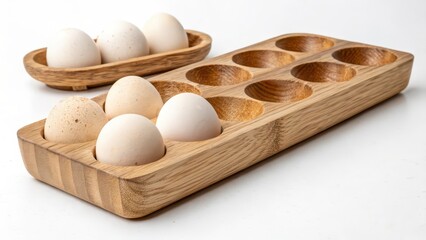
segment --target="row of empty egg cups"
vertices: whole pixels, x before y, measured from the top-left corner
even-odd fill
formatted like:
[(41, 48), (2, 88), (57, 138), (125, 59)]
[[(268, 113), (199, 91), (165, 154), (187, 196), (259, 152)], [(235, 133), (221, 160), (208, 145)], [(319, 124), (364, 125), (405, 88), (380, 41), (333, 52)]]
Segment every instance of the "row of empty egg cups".
[[(310, 96), (327, 85), (342, 84), (352, 79), (359, 71), (372, 66), (384, 65), (395, 61), (397, 57), (389, 51), (360, 44), (358, 48), (345, 48), (347, 41), (340, 44), (328, 39), (331, 43), (327, 48), (319, 49), (311, 48), (304, 52), (289, 51), (278, 44), (288, 36), (277, 40), (273, 39), (269, 41), (209, 60), (208, 64), (197, 67), (183, 68), (179, 74), (166, 74), (152, 78), (151, 82), (158, 89), (165, 103), (171, 96), (184, 92), (191, 92), (203, 96), (212, 104), (221, 120), (223, 130), (222, 134), (215, 138), (197, 142), (187, 142), (165, 141), (166, 153), (160, 160), (142, 166), (155, 165), (164, 161), (179, 161), (179, 156), (183, 156), (190, 149), (201, 149), (208, 146), (214, 141), (219, 141), (227, 131), (241, 127), (258, 118), (265, 113), (273, 109), (286, 107)], [(120, 175), (123, 169), (136, 168), (141, 166), (118, 167), (98, 162), (95, 155), (95, 141), (87, 143), (74, 144), (76, 151), (71, 151), (70, 158), (83, 162), (88, 165), (96, 164), (98, 168), (113, 172)], [(376, 59), (369, 62), (356, 62), (343, 58), (347, 55), (345, 51), (355, 51), (348, 56), (358, 59), (363, 59), (368, 51), (379, 51), (374, 55)], [(245, 66), (244, 58), (264, 59), (270, 62), (264, 64), (258, 61), (256, 66)], [(102, 107), (106, 95), (95, 98)], [(324, 54), (320, 52), (331, 48), (334, 50)], [(313, 54), (317, 56), (314, 61), (308, 57)], [(335, 79), (325, 79), (331, 75)], [(319, 38), (314, 36), (305, 36), (309, 37)], [(260, 53), (260, 57), (255, 55)]]
[[(192, 92), (203, 96), (211, 103), (226, 126), (229, 122), (233, 123), (251, 120), (263, 114), (265, 105), (270, 106), (278, 104), (286, 104), (304, 99), (312, 95), (317, 90), (322, 89), (326, 86), (335, 86), (354, 79), (357, 74), (367, 68), (374, 68), (394, 62), (398, 58), (395, 54), (386, 49), (374, 47), (363, 44), (356, 44), (339, 40), (309, 35), (307, 36), (295, 36), (276, 38), (209, 60), (206, 64), (181, 68), (180, 74), (167, 74), (152, 78), (152, 82), (163, 96), (167, 95), (166, 100), (171, 96), (181, 92)], [(299, 42), (307, 43), (316, 41), (325, 43), (321, 48), (297, 47), (293, 44), (289, 44), (294, 48), (286, 48), (283, 42), (288, 39), (298, 38)], [(165, 93), (165, 89), (179, 89), (179, 91)], [(301, 52), (291, 51), (299, 48)], [(267, 64), (259, 60), (265, 59)]]

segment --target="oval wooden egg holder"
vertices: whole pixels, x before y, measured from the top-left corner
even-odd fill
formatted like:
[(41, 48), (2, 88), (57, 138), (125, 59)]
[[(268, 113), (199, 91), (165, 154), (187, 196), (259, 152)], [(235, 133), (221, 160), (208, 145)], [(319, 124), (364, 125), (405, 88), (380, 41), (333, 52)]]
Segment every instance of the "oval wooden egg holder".
[[(122, 167), (105, 164), (97, 161), (94, 154), (95, 141), (70, 145), (58, 144), (46, 141), (43, 137), (44, 119), (22, 128), (18, 132), (19, 142), (25, 166), (31, 175), (44, 182), (125, 218), (137, 218), (153, 212), (273, 155), (338, 123), (402, 91), (408, 84), (414, 57), (408, 53), (311, 34), (288, 34), (273, 38), (227, 54), (183, 67), (150, 79), (165, 101), (172, 96), (182, 92), (191, 92), (202, 95), (213, 105), (221, 120), (223, 131), (220, 136), (205, 141), (189, 142), (165, 141), (167, 152), (162, 159), (146, 165)], [(93, 99), (103, 106), (105, 94)]]
[(29, 75), (51, 87), (57, 89), (78, 91), (110, 84), (125, 76), (134, 75), (140, 76), (153, 74), (166, 71), (187, 65), (204, 59), (210, 51), (212, 40), (210, 36), (201, 32), (190, 30), (186, 30), (190, 47), (183, 49), (128, 59), (121, 61), (87, 67), (75, 68), (54, 68), (47, 66), (46, 55), (46, 48), (39, 49), (29, 52), (24, 58), (24, 66)]

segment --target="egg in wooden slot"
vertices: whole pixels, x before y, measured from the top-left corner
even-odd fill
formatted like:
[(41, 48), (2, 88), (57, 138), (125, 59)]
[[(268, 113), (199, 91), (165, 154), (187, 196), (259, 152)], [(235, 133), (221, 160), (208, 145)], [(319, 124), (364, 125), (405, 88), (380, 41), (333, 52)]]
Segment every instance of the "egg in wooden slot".
[(163, 105), (163, 102), (160, 94), (150, 82), (139, 76), (126, 76), (114, 83), (108, 92), (105, 102), (105, 111), (108, 118), (111, 119), (119, 115), (129, 113), (133, 113), (142, 115), (150, 119), (157, 117), (158, 114)]
[(96, 141), (96, 159), (101, 162), (113, 165), (126, 166), (130, 166), (146, 164), (160, 159), (165, 153), (165, 147), (162, 136), (154, 124), (154, 123), (145, 117), (137, 114), (122, 114), (109, 121), (102, 129)]
[(165, 103), (158, 116), (156, 124), (163, 137), (171, 140), (188, 142), (191, 141), (198, 141), (205, 140), (219, 136), (222, 130), (221, 124), (218, 116), (212, 105), (205, 98), (193, 93), (181, 93), (174, 96)]

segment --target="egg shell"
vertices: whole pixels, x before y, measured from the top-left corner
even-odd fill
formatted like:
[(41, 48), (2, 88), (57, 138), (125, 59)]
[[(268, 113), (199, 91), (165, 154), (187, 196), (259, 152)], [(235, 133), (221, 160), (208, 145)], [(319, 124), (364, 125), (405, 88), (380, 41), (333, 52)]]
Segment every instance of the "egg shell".
[(157, 117), (158, 114), (163, 104), (161, 96), (155, 87), (148, 81), (141, 77), (135, 76), (126, 76), (115, 82), (108, 92), (105, 103), (105, 111), (109, 119), (122, 114), (131, 113), (139, 114), (151, 119)]
[(99, 135), (96, 144), (96, 157), (98, 161), (112, 165), (127, 166), (146, 164), (160, 159), (165, 154), (165, 148), (162, 136), (154, 124), (149, 119), (137, 114), (123, 114), (111, 120), (104, 126)]
[(62, 101), (55, 105), (50, 112), (45, 122), (44, 133), (45, 139), (52, 142), (63, 143), (77, 143), (90, 141), (96, 139), (102, 127), (106, 124), (108, 120), (102, 108), (95, 102), (87, 98), (77, 96), (73, 96)]
[(59, 31), (56, 35), (54, 35), (47, 45), (46, 55), (47, 65), (51, 67), (60, 68), (73, 68), (84, 67), (101, 64), (101, 57), (100, 52), (92, 38), (83, 31), (73, 28), (68, 28)]
[(130, 59), (131, 58), (143, 56), (149, 54), (149, 47), (146, 39), (144, 35), (138, 27), (131, 23), (123, 21), (119, 21), (113, 23), (108, 26), (101, 32), (97, 38), (96, 43), (100, 50), (103, 63), (107, 63)]
[(145, 24), (143, 28), (143, 31), (148, 41), (151, 55), (152, 54), (170, 51), (176, 50), (188, 47), (188, 38), (186, 33), (183, 27), (179, 21), (173, 16), (169, 14), (165, 13), (158, 13), (150, 18)]
[(213, 138), (221, 134), (221, 125), (217, 114), (214, 109), (207, 100), (200, 96), (192, 93), (182, 93), (172, 97), (165, 103), (158, 116), (156, 124), (160, 132), (164, 138), (177, 141), (199, 141)]

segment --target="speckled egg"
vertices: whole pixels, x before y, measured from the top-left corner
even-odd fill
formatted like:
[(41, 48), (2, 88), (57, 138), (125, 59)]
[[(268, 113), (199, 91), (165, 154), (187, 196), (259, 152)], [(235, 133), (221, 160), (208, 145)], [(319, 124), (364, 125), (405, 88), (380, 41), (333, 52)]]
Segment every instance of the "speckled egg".
[(77, 143), (95, 140), (103, 126), (107, 123), (108, 120), (102, 108), (95, 102), (85, 97), (73, 96), (61, 101), (52, 108), (45, 122), (44, 133), (45, 139), (52, 142), (61, 143)]
[(97, 38), (96, 43), (100, 50), (103, 63), (107, 63), (119, 61), (142, 56), (149, 54), (149, 47), (146, 39), (143, 33), (138, 27), (131, 23), (124, 21), (119, 21), (111, 24), (102, 31)]

